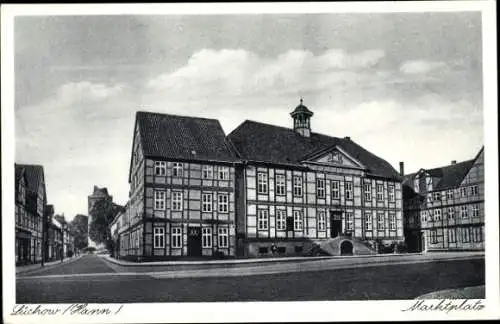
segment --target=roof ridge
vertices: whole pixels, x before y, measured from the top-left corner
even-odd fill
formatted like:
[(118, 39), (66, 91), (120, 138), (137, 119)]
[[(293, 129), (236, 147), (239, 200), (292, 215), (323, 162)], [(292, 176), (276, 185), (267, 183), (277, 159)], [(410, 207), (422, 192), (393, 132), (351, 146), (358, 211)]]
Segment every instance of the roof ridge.
[(176, 114), (164, 113), (148, 111), (139, 111), (139, 110), (135, 112), (137, 115), (142, 114), (158, 115), (161, 116), (179, 118), (193, 119), (206, 120), (215, 121), (219, 122), (220, 121), (216, 118), (201, 117), (193, 116), (182, 115)]

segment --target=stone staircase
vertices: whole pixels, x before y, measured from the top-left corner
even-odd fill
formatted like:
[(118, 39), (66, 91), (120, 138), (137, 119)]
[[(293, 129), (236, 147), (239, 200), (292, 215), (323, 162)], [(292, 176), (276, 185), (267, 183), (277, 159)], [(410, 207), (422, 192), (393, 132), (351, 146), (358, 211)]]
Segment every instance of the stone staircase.
[(316, 251), (321, 252), (323, 254), (334, 256), (338, 256), (343, 255), (341, 252), (341, 244), (345, 241), (349, 241), (352, 245), (352, 255), (372, 255), (377, 254), (376, 250), (370, 246), (367, 242), (354, 237), (341, 235), (334, 238), (330, 238), (326, 240), (315, 241)]

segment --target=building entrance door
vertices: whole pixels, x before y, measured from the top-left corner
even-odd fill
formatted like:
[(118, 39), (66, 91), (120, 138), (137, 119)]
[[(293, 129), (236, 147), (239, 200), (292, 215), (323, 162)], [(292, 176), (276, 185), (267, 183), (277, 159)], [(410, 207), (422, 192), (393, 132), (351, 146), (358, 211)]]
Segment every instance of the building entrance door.
[(330, 211), (330, 237), (333, 238), (339, 236), (342, 231), (342, 212), (340, 211)]
[(201, 228), (199, 227), (188, 227), (188, 256), (201, 256), (202, 254), (201, 233)]

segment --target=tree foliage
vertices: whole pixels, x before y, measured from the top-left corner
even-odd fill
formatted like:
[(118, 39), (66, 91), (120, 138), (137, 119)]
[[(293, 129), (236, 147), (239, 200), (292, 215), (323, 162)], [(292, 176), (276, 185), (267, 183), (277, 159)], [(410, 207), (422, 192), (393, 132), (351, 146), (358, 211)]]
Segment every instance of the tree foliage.
[(83, 249), (88, 246), (88, 216), (80, 214), (77, 214), (69, 224), (69, 228), (70, 234), (74, 237), (75, 245), (75, 249)]
[(89, 232), (89, 237), (95, 242), (99, 244), (105, 244), (108, 249), (111, 247), (112, 243), (110, 230), (109, 226), (118, 212), (119, 212), (122, 207), (112, 203), (111, 201), (102, 199), (96, 202), (93, 207), (90, 214), (91, 216)]

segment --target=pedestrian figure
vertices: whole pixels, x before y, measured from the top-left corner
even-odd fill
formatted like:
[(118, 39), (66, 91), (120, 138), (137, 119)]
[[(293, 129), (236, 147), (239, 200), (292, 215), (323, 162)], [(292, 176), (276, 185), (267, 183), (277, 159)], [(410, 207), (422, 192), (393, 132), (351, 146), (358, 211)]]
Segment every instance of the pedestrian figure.
[(276, 252), (277, 248), (275, 244), (273, 243), (271, 247), (271, 251), (273, 255), (274, 256)]

